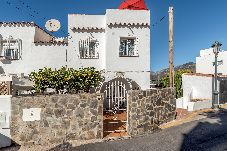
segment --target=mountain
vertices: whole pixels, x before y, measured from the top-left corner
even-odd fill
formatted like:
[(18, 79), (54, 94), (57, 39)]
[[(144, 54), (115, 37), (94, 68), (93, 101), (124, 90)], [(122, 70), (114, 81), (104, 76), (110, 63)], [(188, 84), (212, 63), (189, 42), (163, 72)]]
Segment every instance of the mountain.
[[(155, 72), (152, 72), (151, 70), (151, 77), (150, 77), (152, 82), (156, 83), (158, 81), (168, 73), (168, 68), (164, 69), (163, 69), (159, 71)], [(195, 73), (196, 71), (196, 64), (193, 62), (187, 62), (189, 63), (184, 63), (186, 64), (176, 66), (174, 69), (176, 71), (184, 69), (186, 69), (190, 70)]]
[(182, 69), (186, 69), (191, 70), (194, 74), (196, 71), (196, 64), (193, 62), (190, 62), (186, 63), (182, 65), (177, 66), (175, 67), (175, 71), (182, 70)]

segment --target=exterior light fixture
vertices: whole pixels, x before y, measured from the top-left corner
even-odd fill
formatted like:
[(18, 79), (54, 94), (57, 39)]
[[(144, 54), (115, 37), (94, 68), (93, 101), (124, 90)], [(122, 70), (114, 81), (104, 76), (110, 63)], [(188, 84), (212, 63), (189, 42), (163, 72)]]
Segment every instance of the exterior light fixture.
[(218, 109), (219, 107), (218, 95), (219, 93), (217, 89), (217, 69), (218, 63), (217, 65), (218, 61), (217, 62), (218, 55), (219, 51), (220, 53), (220, 48), (222, 45), (220, 42), (216, 41), (215, 41), (213, 45), (212, 43), (213, 52), (215, 56), (215, 60), (214, 64), (215, 68), (214, 79), (215, 77), (214, 82), (214, 90), (213, 92), (214, 96), (214, 100), (212, 101), (212, 105), (214, 109)]

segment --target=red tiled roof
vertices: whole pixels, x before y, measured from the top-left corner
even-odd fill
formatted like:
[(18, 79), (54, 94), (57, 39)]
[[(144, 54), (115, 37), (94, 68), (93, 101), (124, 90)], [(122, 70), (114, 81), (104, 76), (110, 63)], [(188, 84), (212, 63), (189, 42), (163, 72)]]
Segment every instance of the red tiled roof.
[(148, 10), (144, 0), (124, 0), (118, 8), (119, 9), (123, 9), (138, 10)]

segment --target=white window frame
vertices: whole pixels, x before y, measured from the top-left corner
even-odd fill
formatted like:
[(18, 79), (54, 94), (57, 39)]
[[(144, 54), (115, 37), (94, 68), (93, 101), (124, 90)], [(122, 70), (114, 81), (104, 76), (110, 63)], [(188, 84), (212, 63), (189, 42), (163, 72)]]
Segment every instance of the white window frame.
[(84, 39), (86, 40), (81, 40), (79, 41), (79, 45), (80, 59), (97, 59), (99, 58), (98, 47), (99, 45), (98, 40), (95, 40), (89, 37), (90, 38)]
[[(119, 57), (137, 57), (139, 56), (137, 48), (137, 39), (134, 37), (120, 37), (119, 53)], [(133, 40), (133, 45), (132, 47), (134, 48), (130, 48), (129, 45), (131, 40)], [(122, 45), (122, 41), (125, 41), (126, 42), (126, 46), (124, 48)], [(129, 50), (132, 49), (134, 50)]]

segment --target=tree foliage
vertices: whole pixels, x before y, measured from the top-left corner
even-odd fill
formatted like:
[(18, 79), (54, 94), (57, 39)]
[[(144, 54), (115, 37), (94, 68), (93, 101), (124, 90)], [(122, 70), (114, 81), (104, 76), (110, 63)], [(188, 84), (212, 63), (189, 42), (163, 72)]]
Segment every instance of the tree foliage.
[(90, 68), (82, 68), (78, 70), (75, 70), (71, 68), (61, 67), (63, 68), (61, 68), (57, 70), (52, 70), (51, 68), (47, 68), (41, 69), (37, 72), (31, 72), (29, 75), (29, 79), (34, 82), (34, 89), (38, 92), (43, 92), (48, 88), (52, 88), (56, 90), (57, 92), (60, 90), (64, 90), (65, 87), (67, 87), (68, 91), (73, 91), (77, 92), (80, 90), (82, 90), (89, 93), (89, 89), (93, 87), (96, 87), (101, 80), (102, 79), (101, 74), (100, 72), (95, 70), (96, 69), (92, 67)]
[[(187, 73), (192, 73), (192, 71), (187, 69), (184, 69), (176, 71), (174, 73), (174, 86), (176, 90), (176, 98), (179, 98), (183, 96), (182, 80), (182, 74)], [(161, 86), (163, 88), (165, 88), (169, 86), (169, 74), (166, 75), (166, 76), (161, 79), (160, 87)]]

